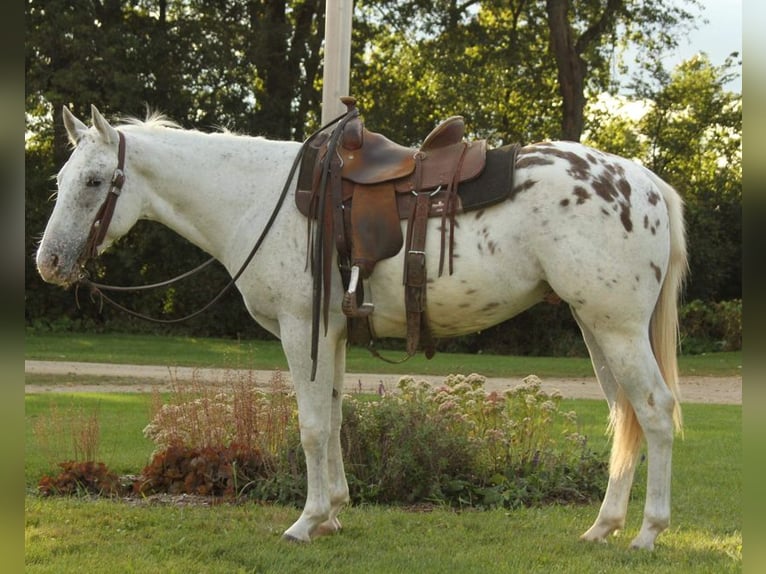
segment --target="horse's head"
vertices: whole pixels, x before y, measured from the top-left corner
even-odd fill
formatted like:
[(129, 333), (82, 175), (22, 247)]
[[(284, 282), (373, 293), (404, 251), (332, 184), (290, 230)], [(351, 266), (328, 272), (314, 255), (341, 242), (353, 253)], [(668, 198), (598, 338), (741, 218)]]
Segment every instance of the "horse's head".
[[(92, 107), (92, 125), (90, 129), (65, 107), (63, 111), (63, 120), (70, 140), (75, 148), (69, 159), (59, 172), (57, 178), (58, 193), (54, 210), (49, 220), (37, 253), (36, 262), (41, 277), (47, 282), (67, 286), (79, 280), (84, 265), (91, 256), (101, 252), (116, 239), (126, 233), (138, 219), (141, 201), (131, 191), (129, 167), (126, 172), (124, 189), (120, 190), (114, 184), (117, 174), (120, 133), (104, 119), (96, 108)], [(106, 197), (111, 193), (119, 194), (120, 198), (115, 204), (116, 209), (104, 232), (97, 233), (103, 214)]]

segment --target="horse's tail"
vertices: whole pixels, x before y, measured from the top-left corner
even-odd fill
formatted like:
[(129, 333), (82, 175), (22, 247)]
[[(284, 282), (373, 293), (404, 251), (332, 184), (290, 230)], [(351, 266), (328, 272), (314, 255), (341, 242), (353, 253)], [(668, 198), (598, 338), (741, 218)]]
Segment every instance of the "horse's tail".
[[(669, 223), (670, 254), (667, 268), (659, 296), (650, 321), (649, 332), (652, 349), (660, 371), (675, 400), (673, 417), (677, 433), (683, 430), (680, 396), (677, 357), (677, 347), (679, 338), (678, 305), (680, 294), (688, 269), (685, 228), (683, 214), (683, 200), (673, 188), (653, 173), (649, 172), (652, 180), (661, 192), (668, 209)], [(643, 437), (643, 433), (634, 411), (624, 393), (619, 391), (617, 403), (612, 410), (610, 426), (614, 439), (614, 446), (610, 463), (610, 473), (620, 475), (631, 465), (638, 453)]]

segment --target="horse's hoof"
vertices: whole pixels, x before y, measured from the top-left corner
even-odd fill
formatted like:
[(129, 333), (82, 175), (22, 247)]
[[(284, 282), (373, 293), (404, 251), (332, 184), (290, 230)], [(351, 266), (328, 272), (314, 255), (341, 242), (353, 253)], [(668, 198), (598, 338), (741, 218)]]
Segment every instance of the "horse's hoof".
[(282, 540), (289, 543), (294, 544), (306, 544), (310, 542), (309, 540), (303, 540), (289, 534), (284, 533), (282, 537)]
[(340, 523), (337, 519), (333, 519), (325, 522), (318, 526), (312, 534), (312, 538), (324, 536), (332, 535), (336, 534), (340, 532), (342, 527)]

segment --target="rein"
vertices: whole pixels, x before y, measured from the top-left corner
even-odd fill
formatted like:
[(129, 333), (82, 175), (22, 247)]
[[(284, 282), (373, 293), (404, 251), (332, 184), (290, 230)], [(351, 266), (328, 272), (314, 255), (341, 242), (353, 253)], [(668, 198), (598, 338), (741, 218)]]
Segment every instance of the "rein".
[[(195, 274), (216, 260), (214, 256), (197, 267), (174, 278), (154, 284), (138, 286), (112, 286), (94, 282), (89, 279), (85, 270), (78, 283), (90, 288), (91, 298), (98, 296), (101, 301), (105, 301), (114, 307), (132, 316), (155, 323), (168, 324), (179, 323), (193, 318), (205, 312), (223, 297), (235, 284), (253, 259), (274, 223), (287, 195), (292, 180), (308, 145), (321, 133), (329, 127), (341, 121), (348, 113), (344, 113), (321, 127), (305, 140), (294, 160), (280, 195), (268, 221), (246, 259), (228, 283), (205, 305), (196, 311), (179, 318), (163, 319), (152, 317), (130, 309), (118, 303), (104, 293), (104, 291), (140, 291), (168, 286)], [(85, 250), (87, 260), (96, 256), (98, 247), (105, 238), (114, 211), (115, 205), (124, 184), (125, 138), (122, 132), (118, 131), (119, 136), (118, 157), (118, 165), (114, 173), (109, 191), (93, 222)]]

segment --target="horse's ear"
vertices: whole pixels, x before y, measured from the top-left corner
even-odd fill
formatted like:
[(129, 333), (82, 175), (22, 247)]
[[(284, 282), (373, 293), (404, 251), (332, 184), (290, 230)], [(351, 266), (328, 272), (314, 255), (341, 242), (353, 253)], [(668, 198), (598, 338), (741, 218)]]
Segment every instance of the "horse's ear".
[(106, 143), (117, 143), (119, 137), (116, 129), (112, 127), (94, 105), (91, 106), (92, 118), (92, 122)]
[(84, 123), (74, 116), (74, 114), (64, 105), (62, 112), (64, 125), (66, 129), (69, 139), (73, 145), (76, 145), (79, 140), (88, 128)]

